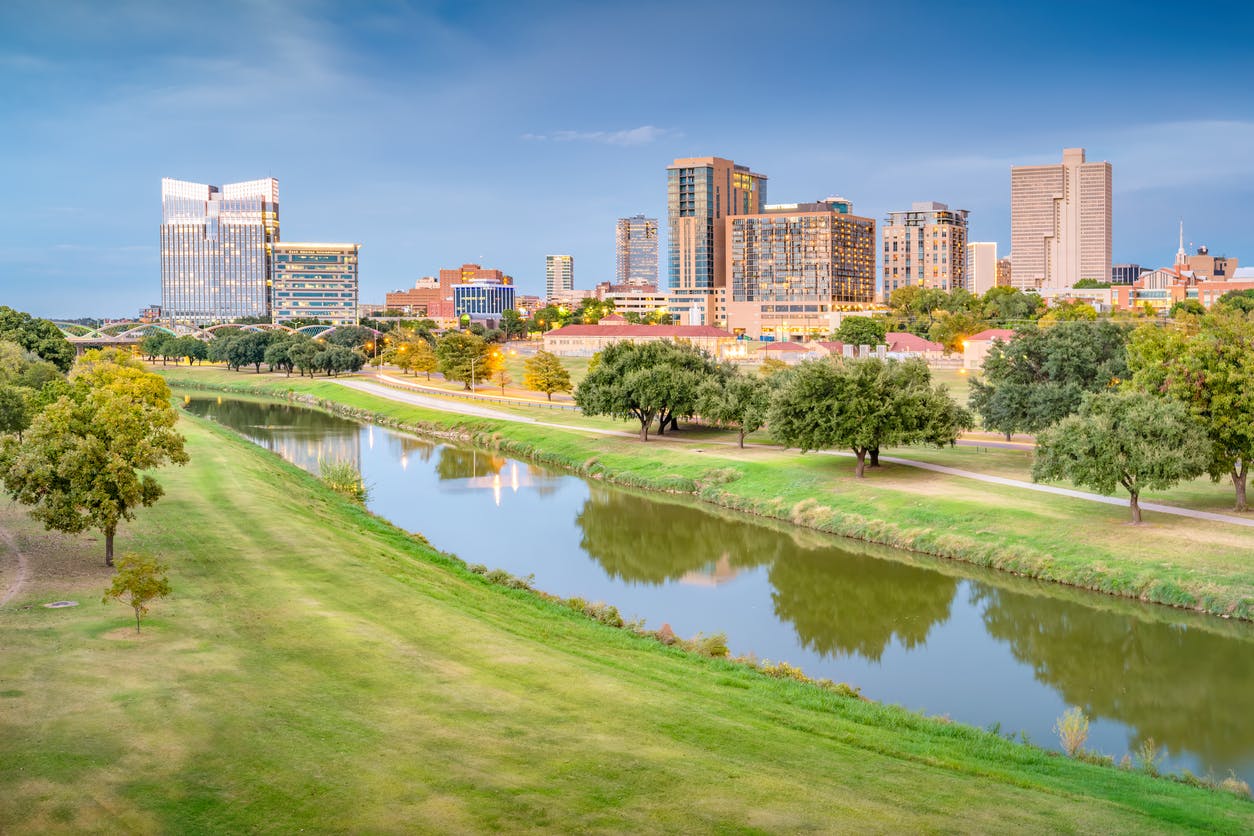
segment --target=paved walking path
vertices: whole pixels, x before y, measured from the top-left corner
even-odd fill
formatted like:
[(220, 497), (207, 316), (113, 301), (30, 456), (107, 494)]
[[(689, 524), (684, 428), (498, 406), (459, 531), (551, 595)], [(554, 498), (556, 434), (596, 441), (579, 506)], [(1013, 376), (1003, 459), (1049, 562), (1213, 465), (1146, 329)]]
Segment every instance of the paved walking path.
[[(363, 380), (335, 380), (339, 385), (393, 400), (436, 410), (512, 422), (612, 436), (637, 437), (637, 433), (548, 422), (407, 391)], [(1127, 506), (1127, 499), (975, 472), (936, 464), (880, 455), (881, 461), (992, 484), (1119, 506)], [(1142, 510), (1254, 528), (1254, 518), (1184, 508), (1154, 503), (1141, 502)], [(735, 442), (723, 442), (706, 439), (698, 440), (664, 437), (665, 441), (731, 446)], [(832, 450), (814, 451), (824, 455), (852, 457), (852, 453)], [(767, 449), (778, 449), (771, 445), (749, 444), (745, 446)]]

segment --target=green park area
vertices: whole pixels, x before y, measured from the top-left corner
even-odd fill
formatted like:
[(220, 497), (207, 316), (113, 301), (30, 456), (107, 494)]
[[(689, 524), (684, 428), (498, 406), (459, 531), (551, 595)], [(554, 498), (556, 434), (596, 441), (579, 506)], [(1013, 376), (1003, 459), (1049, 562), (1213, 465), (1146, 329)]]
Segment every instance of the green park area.
[[(530, 592), (493, 585), (272, 455), (205, 421), (181, 417), (190, 463), (158, 472), (166, 496), (119, 531), (119, 551), (144, 550), (168, 562), (173, 596), (155, 603), (138, 636), (127, 608), (99, 602), (109, 578), (97, 535), (51, 535), (13, 504), (0, 509), (4, 566), (24, 576), (16, 596), (1, 607), (0, 824), (5, 832), (551, 831), (795, 831), (806, 830), (1058, 832), (1248, 832), (1254, 825), (1254, 806), (1232, 794), (1088, 763), (1009, 742), (997, 735), (694, 654), (595, 621)], [(665, 443), (647, 449), (668, 454), (676, 484), (710, 470), (706, 455)], [(438, 417), (320, 383), (299, 385), (414, 421)], [(554, 443), (560, 455), (581, 455), (582, 436), (527, 427), (516, 443)], [(752, 450), (741, 458), (719, 453), (714, 469), (736, 467), (748, 483), (778, 453)], [(649, 459), (634, 441), (613, 439), (604, 457), (644, 476)], [(846, 494), (845, 463), (812, 456), (793, 475), (813, 470)], [(77, 607), (46, 609), (42, 602), (74, 599)]]
[[(331, 379), (229, 372), (214, 367), (166, 368), (163, 373), (175, 390), (205, 388), (282, 397), (302, 397), (367, 418), (430, 433), (468, 439), (510, 453), (624, 485), (691, 494), (717, 505), (865, 540), (1113, 594), (1241, 618), (1254, 618), (1254, 527), (1148, 512), (1142, 525), (1129, 525), (1126, 507), (993, 484), (893, 463), (868, 469), (866, 479), (855, 478), (853, 459), (845, 455), (804, 454), (765, 444), (736, 448), (735, 433), (693, 426), (641, 443), (628, 423), (524, 406), (482, 405), (516, 418), (531, 418), (536, 423), (519, 423), (428, 408), (347, 387)], [(885, 450), (883, 454), (1030, 481), (1031, 452), (978, 446), (918, 447)], [(1160, 492), (1146, 491), (1141, 500), (1214, 511), (1231, 508), (1231, 487), (1202, 477)], [(449, 398), (449, 410), (466, 402)], [(623, 434), (606, 435), (607, 427)]]

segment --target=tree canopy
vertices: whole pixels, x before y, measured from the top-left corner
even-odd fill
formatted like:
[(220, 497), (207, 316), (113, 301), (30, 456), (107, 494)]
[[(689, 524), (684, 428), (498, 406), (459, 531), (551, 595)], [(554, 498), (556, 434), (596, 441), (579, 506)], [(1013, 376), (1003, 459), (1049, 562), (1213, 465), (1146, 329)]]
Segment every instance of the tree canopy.
[(1121, 486), (1129, 493), (1132, 523), (1141, 523), (1140, 493), (1148, 489), (1164, 489), (1204, 473), (1211, 460), (1209, 442), (1203, 429), (1181, 403), (1134, 390), (1087, 392), (1077, 413), (1066, 417), (1039, 435), (1033, 469), (1034, 481), (1065, 480), (1111, 495)]
[(643, 343), (623, 341), (611, 344), (596, 355), (588, 373), (575, 392), (575, 401), (586, 415), (605, 415), (625, 419), (636, 419), (640, 424), (640, 439), (647, 442), (649, 425), (657, 419), (659, 434), (681, 417), (688, 417), (695, 414), (699, 387), (707, 378), (724, 373), (707, 353), (688, 344), (657, 340)]
[(494, 372), (499, 353), (481, 337), (470, 333), (452, 331), (445, 334), (438, 342), (435, 350), (438, 363), (438, 369), (446, 380), (462, 382), (466, 390), (471, 390), (473, 384), (490, 380)]
[(834, 338), (847, 344), (876, 346), (884, 343), (887, 330), (887, 324), (885, 320), (864, 316), (845, 316), (834, 333)]
[(1084, 393), (1113, 387), (1128, 376), (1125, 342), (1128, 329), (1124, 326), (1103, 322), (1062, 322), (1048, 328), (1024, 327), (1007, 343), (994, 342), (985, 360), (982, 379), (972, 381), (970, 405), (981, 416), (984, 427), (1010, 435), (1016, 432), (1037, 432), (1077, 410)]
[(746, 434), (754, 432), (763, 426), (770, 406), (772, 389), (770, 383), (760, 376), (750, 376), (733, 371), (719, 375), (712, 375), (699, 386), (696, 409), (701, 418), (717, 425), (737, 429), (739, 447), (743, 448)]
[(17, 311), (7, 306), (0, 306), (0, 339), (15, 343), (24, 349), (53, 364), (63, 373), (69, 370), (75, 360), (75, 349), (52, 321), (35, 318), (26, 313)]
[(137, 508), (154, 504), (163, 490), (150, 471), (168, 462), (182, 464), (188, 460), (181, 437), (174, 428), (177, 419), (165, 381), (119, 352), (88, 351), (74, 368), (68, 390), (35, 416), (21, 442), (8, 437), (0, 450), (0, 471), (5, 489), (19, 503), (31, 506), (31, 515), (51, 529), (72, 533), (99, 528), (105, 535), (106, 565), (112, 565), (114, 537), (119, 522), (133, 519)]
[(552, 401), (552, 394), (556, 392), (570, 391), (572, 384), (570, 374), (556, 355), (547, 351), (541, 350), (524, 362), (524, 372), (523, 385), (529, 390), (545, 393), (548, 399)]
[(1244, 511), (1248, 508), (1246, 493), (1249, 464), (1254, 458), (1254, 319), (1235, 310), (1222, 307), (1200, 319), (1195, 326), (1166, 328), (1144, 326), (1133, 332), (1128, 351), (1132, 380), (1142, 390), (1181, 401), (1203, 426), (1210, 440), (1212, 453), (1208, 471), (1213, 479), (1230, 476), (1235, 492), (1235, 510)]
[(942, 445), (954, 442), (961, 431), (970, 425), (970, 415), (955, 403), (944, 386), (932, 386), (927, 365), (920, 360), (900, 361), (871, 358), (811, 361), (798, 365), (778, 389), (767, 416), (772, 436), (785, 445), (806, 451), (839, 447), (851, 448), (857, 459), (855, 476), (863, 478), (866, 455), (886, 446), (926, 443)]

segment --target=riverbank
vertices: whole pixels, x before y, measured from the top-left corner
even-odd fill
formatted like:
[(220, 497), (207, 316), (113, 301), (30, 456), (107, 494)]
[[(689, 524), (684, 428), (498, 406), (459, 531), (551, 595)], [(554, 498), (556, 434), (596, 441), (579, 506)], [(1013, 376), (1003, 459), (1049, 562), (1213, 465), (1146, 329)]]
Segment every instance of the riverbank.
[(608, 436), (448, 413), (351, 390), (332, 381), (228, 373), (217, 369), (165, 370), (170, 385), (301, 399), (348, 415), (438, 437), (463, 440), (616, 484), (692, 495), (722, 507), (781, 520), (849, 537), (1105, 593), (1254, 621), (1254, 529), (1159, 515), (1148, 516), (1146, 525), (1130, 526), (1122, 507), (992, 485), (896, 465), (870, 471), (867, 480), (854, 479), (850, 460), (767, 448), (738, 449), (721, 444), (693, 445), (663, 438), (643, 444), (626, 437)]
[[(159, 473), (168, 495), (119, 533), (119, 548), (151, 550), (170, 563), (174, 596), (157, 604), (136, 641), (126, 608), (98, 603), (105, 576), (97, 539), (48, 535), (13, 506), (0, 509), (0, 523), (27, 559), (27, 583), (0, 615), (5, 641), (0, 669), (0, 823), (6, 832), (77, 831), (512, 830), (964, 830), (1163, 832), (1182, 829), (1239, 832), (1254, 826), (1254, 805), (1223, 793), (1070, 760), (984, 732), (676, 650), (604, 625), (527, 592), (495, 585), (331, 492), (305, 473), (223, 429), (189, 418), (182, 421), (192, 464)], [(39, 603), (77, 599), (79, 607), (48, 610)]]

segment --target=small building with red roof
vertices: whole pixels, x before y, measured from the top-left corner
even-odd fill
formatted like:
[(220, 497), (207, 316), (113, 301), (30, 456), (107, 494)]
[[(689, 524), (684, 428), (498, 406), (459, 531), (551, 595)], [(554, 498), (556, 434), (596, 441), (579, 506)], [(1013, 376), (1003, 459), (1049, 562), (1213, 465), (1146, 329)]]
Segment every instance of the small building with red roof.
[(591, 325), (569, 325), (546, 332), (543, 336), (543, 349), (559, 356), (576, 356), (587, 357), (614, 343), (624, 341), (639, 343), (661, 340), (689, 343), (708, 352), (715, 357), (722, 357), (735, 342), (734, 336), (726, 330), (710, 326), (666, 325), (639, 325), (630, 323), (620, 315), (610, 314)]
[(1008, 343), (1017, 333), (1011, 329), (987, 329), (963, 339), (963, 367), (969, 371), (977, 371), (982, 369), (986, 357), (994, 342)]
[(808, 360), (818, 359), (828, 356), (828, 352), (815, 342), (801, 343), (790, 341), (761, 342), (758, 351), (758, 357), (763, 360), (770, 358), (792, 365)]

